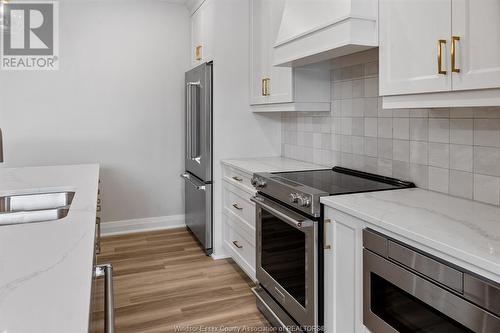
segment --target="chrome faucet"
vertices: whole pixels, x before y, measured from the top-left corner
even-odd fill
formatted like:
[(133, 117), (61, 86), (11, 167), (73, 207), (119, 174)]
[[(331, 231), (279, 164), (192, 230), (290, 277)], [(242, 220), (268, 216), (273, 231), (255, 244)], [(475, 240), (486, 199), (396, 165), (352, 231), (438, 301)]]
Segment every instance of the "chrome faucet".
[(4, 161), (3, 156), (3, 141), (2, 132), (0, 128), (0, 163)]

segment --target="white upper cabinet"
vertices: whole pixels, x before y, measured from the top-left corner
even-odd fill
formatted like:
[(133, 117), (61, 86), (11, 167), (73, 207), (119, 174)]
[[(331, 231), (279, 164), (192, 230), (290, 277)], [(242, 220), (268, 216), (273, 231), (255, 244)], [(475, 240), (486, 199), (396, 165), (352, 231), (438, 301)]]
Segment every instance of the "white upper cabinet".
[(452, 73), (453, 83), (452, 81), (453, 90), (460, 90), (490, 88), (500, 87), (500, 1), (496, 0), (453, 0), (452, 11), (452, 37), (456, 47), (456, 68), (460, 71), (457, 73)]
[(251, 104), (282, 103), (293, 102), (292, 77), (292, 70), (288, 68), (272, 67), (272, 48), (280, 23), (284, 2), (284, 0), (253, 0), (251, 3), (251, 49), (250, 63), (252, 80), (251, 85)]
[[(451, 0), (379, 0), (380, 9), (379, 13), (380, 25), (379, 47), (380, 57), (380, 95), (393, 95), (417, 93), (447, 91), (451, 90), (451, 76), (447, 75), (449, 71), (449, 39), (451, 35)], [(438, 70), (438, 48), (441, 48), (442, 56), (441, 70)], [(439, 45), (439, 40), (444, 40)]]
[(380, 95), (384, 96), (383, 108), (455, 107), (486, 106), (500, 105), (500, 1), (496, 0), (477, 1), (473, 0), (379, 0)]
[(294, 69), (287, 67), (281, 67), (273, 66), (273, 48), (280, 25), (286, 0), (252, 0), (250, 4), (251, 8), (250, 31), (250, 103), (254, 112), (305, 111), (330, 111), (330, 80), (328, 68), (326, 64)]
[(215, 7), (214, 0), (205, 0), (197, 10), (191, 15), (191, 65), (195, 66), (208, 61), (213, 60), (213, 46), (215, 11)]

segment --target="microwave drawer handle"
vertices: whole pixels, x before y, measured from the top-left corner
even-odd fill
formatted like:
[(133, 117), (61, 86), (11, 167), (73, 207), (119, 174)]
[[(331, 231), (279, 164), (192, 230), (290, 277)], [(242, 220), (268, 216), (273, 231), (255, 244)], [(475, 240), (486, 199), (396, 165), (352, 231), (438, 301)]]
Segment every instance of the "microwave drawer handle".
[(435, 281), (461, 293), (463, 292), (463, 273), (438, 261), (389, 240), (388, 243), (388, 257), (393, 260)]
[(109, 264), (96, 265), (94, 274), (96, 278), (103, 277), (104, 275), (105, 281), (105, 289), (104, 287), (105, 295), (105, 316), (104, 320), (105, 324), (105, 333), (115, 333), (114, 327), (115, 325), (114, 314), (113, 286), (112, 265), (108, 263)]
[(300, 230), (304, 229), (304, 228), (312, 226), (313, 221), (307, 220), (297, 220), (276, 209), (260, 200), (254, 196), (250, 200), (252, 201), (266, 210), (270, 212), (280, 218), (287, 223), (293, 227)]

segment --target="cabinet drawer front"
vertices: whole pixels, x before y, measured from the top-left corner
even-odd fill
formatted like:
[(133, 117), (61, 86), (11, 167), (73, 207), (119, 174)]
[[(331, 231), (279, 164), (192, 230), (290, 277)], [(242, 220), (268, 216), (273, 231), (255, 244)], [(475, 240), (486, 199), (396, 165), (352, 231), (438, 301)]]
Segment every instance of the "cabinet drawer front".
[(251, 278), (255, 278), (254, 274), (255, 274), (256, 257), (255, 252), (255, 245), (248, 241), (248, 236), (242, 236), (246, 233), (241, 230), (226, 217), (225, 230), (225, 240), (226, 246), (231, 249), (232, 257), (239, 265)]
[(252, 174), (248, 173), (246, 173), (235, 168), (225, 165), (223, 168), (223, 174), (226, 180), (227, 180), (233, 184), (241, 186), (244, 186), (254, 192), (255, 192), (255, 190), (251, 183)]
[(235, 187), (226, 185), (224, 188), (224, 207), (246, 222), (254, 228), (255, 228), (255, 206), (250, 200), (251, 195), (250, 194)]

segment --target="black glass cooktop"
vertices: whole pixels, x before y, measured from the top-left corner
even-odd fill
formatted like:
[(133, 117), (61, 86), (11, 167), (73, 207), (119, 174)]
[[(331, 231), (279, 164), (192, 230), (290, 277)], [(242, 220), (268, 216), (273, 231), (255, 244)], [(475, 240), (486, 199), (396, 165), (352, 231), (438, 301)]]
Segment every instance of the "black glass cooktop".
[(308, 171), (273, 173), (272, 178), (293, 187), (304, 185), (329, 194), (334, 195), (376, 191), (413, 187), (412, 183), (402, 181), (395, 179), (337, 167), (332, 169)]

